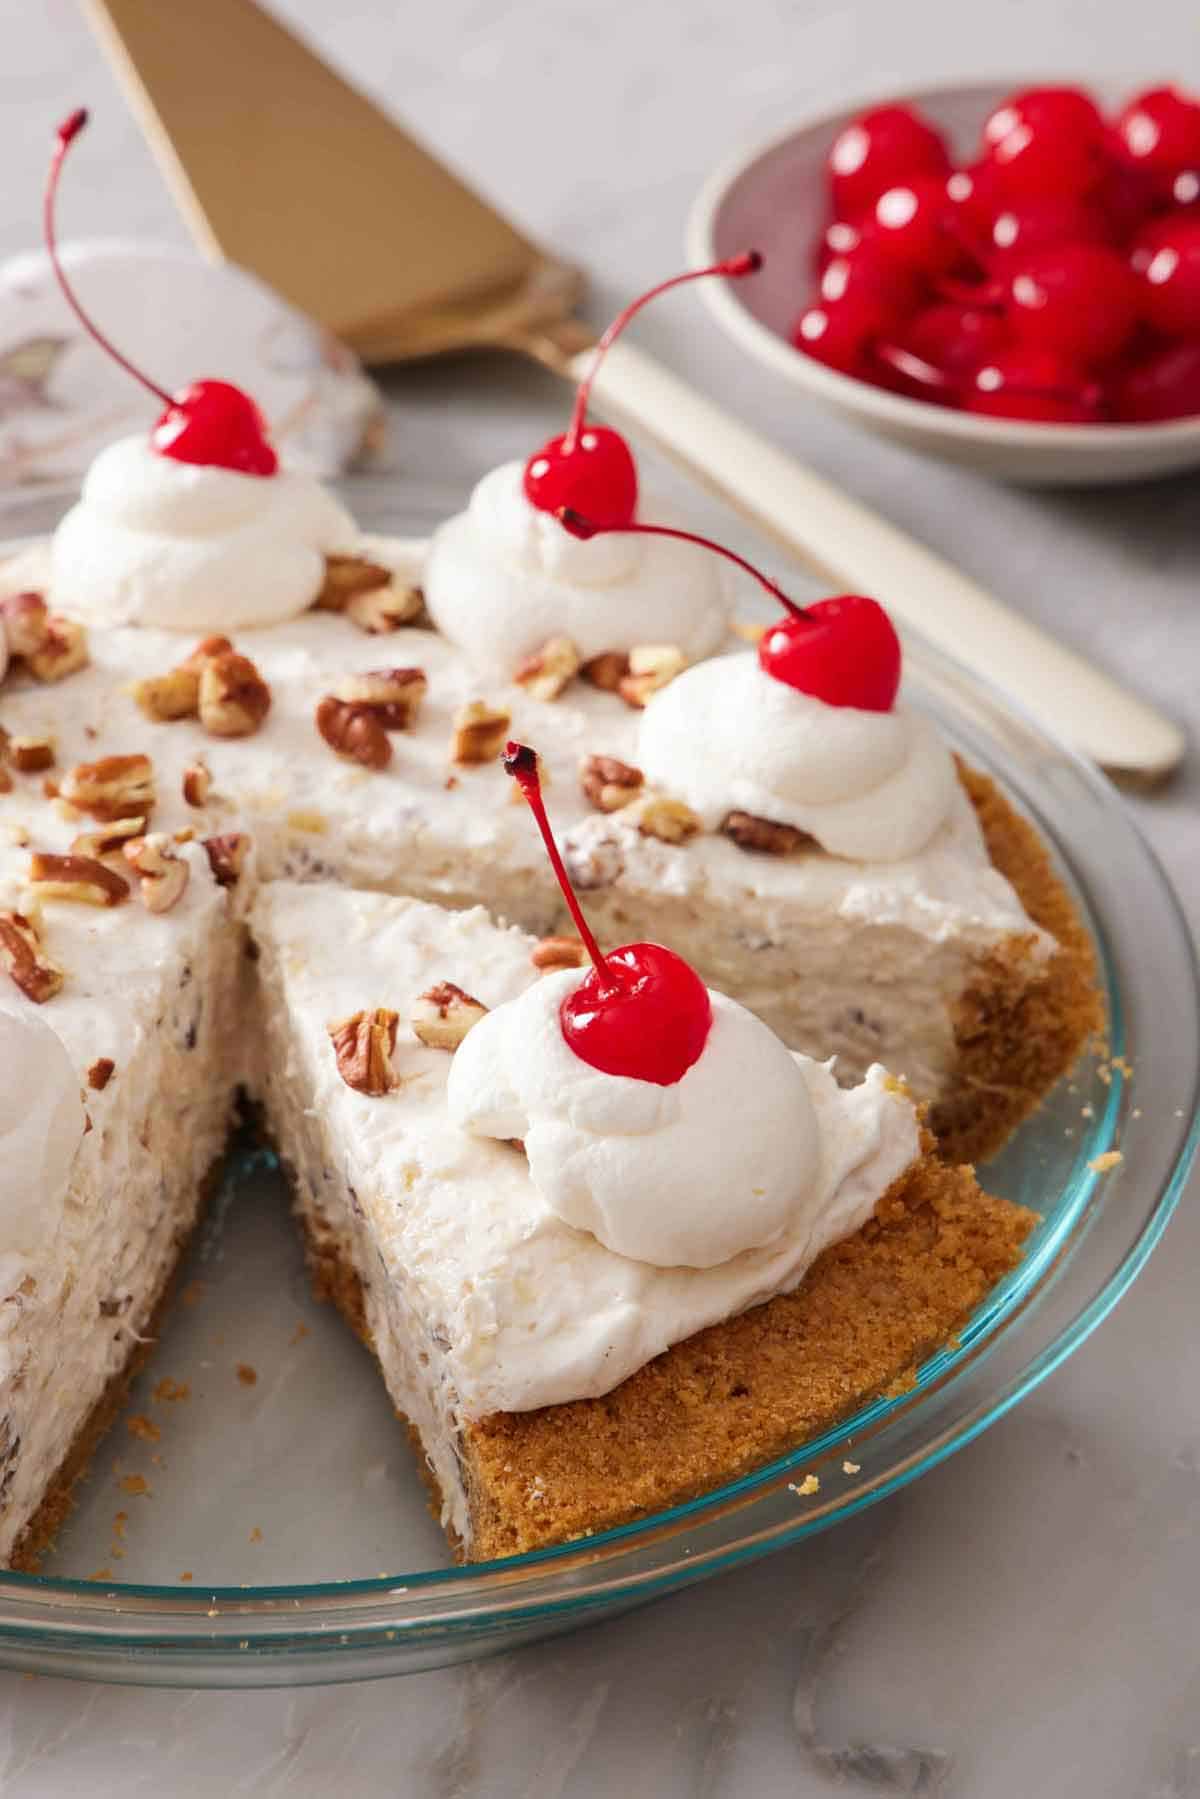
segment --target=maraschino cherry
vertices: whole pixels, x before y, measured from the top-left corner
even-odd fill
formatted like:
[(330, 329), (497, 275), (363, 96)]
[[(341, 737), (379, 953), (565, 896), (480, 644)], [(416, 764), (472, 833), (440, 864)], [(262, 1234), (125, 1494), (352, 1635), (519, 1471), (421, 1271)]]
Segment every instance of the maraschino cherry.
[(937, 131), (910, 107), (892, 104), (868, 110), (839, 134), (829, 154), (828, 171), (836, 217), (854, 224), (873, 207), (881, 194), (891, 187), (924, 176), (945, 177), (951, 169), (945, 142)]
[(713, 1020), (708, 990), (690, 965), (669, 949), (653, 943), (632, 943), (603, 955), (584, 917), (549, 824), (541, 791), (536, 753), (524, 744), (508, 742), (503, 763), (506, 772), (515, 779), (535, 819), (576, 929), (594, 965), (588, 976), (563, 999), (559, 1014), (564, 1041), (581, 1060), (603, 1073), (665, 1086), (675, 1085), (702, 1055)]
[(597, 345), (586, 375), (579, 385), (568, 431), (547, 441), (526, 463), (523, 482), (525, 496), (537, 510), (554, 514), (563, 506), (577, 506), (605, 524), (622, 525), (631, 522), (636, 508), (638, 489), (636, 463), (624, 439), (613, 429), (588, 423), (586, 414), (592, 385), (604, 355), (635, 315), (651, 300), (682, 284), (711, 276), (740, 278), (758, 271), (762, 257), (753, 249), (704, 268), (686, 271), (655, 286), (628, 305), (606, 329)]
[(1076, 87), (1031, 88), (1013, 96), (991, 114), (983, 126), (983, 154), (1005, 196), (1076, 198), (1095, 189), (1105, 173), (1105, 129), (1103, 120), (1091, 97)]
[(640, 523), (624, 527), (604, 527), (565, 507), (558, 516), (571, 535), (584, 539), (616, 529), (690, 542), (720, 555), (751, 576), (788, 611), (789, 617), (768, 629), (758, 645), (759, 664), (765, 672), (783, 684), (833, 706), (883, 712), (892, 709), (901, 675), (901, 644), (886, 612), (874, 599), (859, 595), (841, 595), (801, 608), (755, 566), (726, 546), (695, 533), (671, 527)]
[(88, 112), (81, 108), (72, 113), (59, 127), (44, 198), (44, 236), (53, 271), (67, 303), (89, 336), (124, 370), (165, 404), (150, 436), (156, 452), (179, 462), (219, 467), (248, 475), (267, 477), (276, 474), (279, 462), (268, 437), (266, 424), (252, 398), (233, 385), (219, 380), (200, 380), (172, 395), (151, 380), (114, 346), (86, 314), (68, 282), (58, 255), (55, 225), (55, 204), (61, 169), (67, 150), (87, 124)]

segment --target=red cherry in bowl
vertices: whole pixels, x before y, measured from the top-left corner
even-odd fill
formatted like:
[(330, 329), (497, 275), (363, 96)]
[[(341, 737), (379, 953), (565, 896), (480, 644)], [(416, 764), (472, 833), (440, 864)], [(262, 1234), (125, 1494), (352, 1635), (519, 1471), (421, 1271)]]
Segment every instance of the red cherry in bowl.
[(1000, 309), (943, 301), (926, 307), (907, 322), (897, 341), (901, 348), (938, 369), (952, 379), (964, 379), (1009, 342), (1009, 328)]
[(1200, 340), (1169, 345), (1130, 363), (1118, 376), (1111, 386), (1111, 408), (1119, 422), (1134, 424), (1162, 423), (1185, 418), (1200, 418)]
[[(901, 649), (897, 635), (884, 609), (873, 599), (856, 595), (838, 596), (801, 609), (780, 587), (735, 551), (699, 534), (670, 527), (641, 523), (617, 529), (690, 543), (720, 555), (746, 573), (785, 608), (789, 616), (764, 634), (758, 649), (760, 666), (776, 680), (831, 705), (876, 711), (889, 711), (894, 703), (901, 675)], [(610, 529), (566, 509), (559, 520), (573, 536), (584, 540)]]
[(651, 288), (628, 305), (601, 335), (587, 372), (579, 385), (568, 431), (549, 440), (526, 463), (523, 479), (524, 494), (535, 510), (555, 514), (564, 506), (576, 508), (612, 526), (628, 524), (635, 514), (638, 490), (635, 458), (619, 432), (587, 423), (587, 407), (594, 378), (608, 349), (637, 313), (654, 298), (685, 283), (711, 276), (739, 278), (755, 273), (763, 264), (757, 251), (748, 251), (708, 267), (686, 271)]
[(269, 440), (266, 424), (252, 398), (231, 384), (213, 379), (195, 382), (173, 395), (153, 382), (113, 345), (86, 314), (67, 279), (58, 254), (55, 220), (55, 206), (61, 170), (67, 150), (84, 129), (89, 114), (78, 108), (59, 127), (44, 198), (43, 219), (45, 244), (59, 288), (87, 334), (121, 367), (166, 406), (151, 434), (151, 444), (159, 454), (186, 463), (218, 467), (253, 476), (269, 477), (276, 473), (279, 460)]
[(1172, 176), (1184, 169), (1200, 167), (1200, 103), (1170, 85), (1143, 92), (1128, 103), (1116, 120), (1114, 136), (1118, 152), (1126, 162), (1138, 169), (1159, 175)]
[(1100, 417), (1101, 389), (1073, 362), (1059, 352), (1026, 345), (1016, 345), (993, 354), (974, 374), (966, 391), (966, 410), (979, 415), (1032, 422), (1086, 424), (1096, 423)]
[(1058, 353), (1085, 364), (1104, 362), (1118, 353), (1130, 339), (1137, 324), (1140, 310), (1137, 281), (1118, 253), (1100, 244), (1067, 243), (1046, 246), (1013, 263), (1008, 278), (1008, 309), (1014, 338), (1030, 347)]
[(1011, 97), (990, 115), (983, 128), (982, 151), (1002, 192), (1008, 196), (1076, 198), (1094, 188), (1105, 173), (1105, 126), (1100, 114), (1091, 98), (1080, 89), (1071, 87), (1030, 88)]
[(711, 1000), (705, 986), (691, 966), (672, 951), (656, 943), (633, 943), (603, 955), (583, 914), (549, 824), (541, 791), (536, 754), (530, 747), (511, 741), (506, 748), (503, 767), (517, 782), (533, 814), (571, 916), (594, 965), (591, 971), (562, 1001), (559, 1021), (565, 1042), (580, 1059), (603, 1073), (667, 1086), (676, 1084), (702, 1055), (712, 1024)]
[(1184, 211), (1151, 223), (1135, 241), (1131, 256), (1132, 267), (1140, 280), (1141, 311), (1147, 323), (1164, 336), (1189, 340), (1200, 339), (1200, 217)]
[(992, 274), (1004, 274), (1028, 254), (1048, 247), (1077, 242), (1105, 243), (1109, 241), (1109, 230), (1104, 216), (1098, 206), (1083, 199), (1046, 195), (1019, 198), (1003, 205), (991, 219), (984, 253)]
[(831, 149), (827, 165), (836, 217), (854, 223), (863, 217), (886, 189), (922, 176), (947, 176), (951, 166), (944, 139), (909, 106), (887, 105), (868, 110), (840, 132)]
[(873, 231), (871, 241), (878, 255), (896, 268), (916, 276), (937, 277), (964, 261), (964, 251), (954, 232), (954, 208), (947, 195), (945, 180), (935, 177), (919, 177), (886, 190), (876, 202), (872, 213)]

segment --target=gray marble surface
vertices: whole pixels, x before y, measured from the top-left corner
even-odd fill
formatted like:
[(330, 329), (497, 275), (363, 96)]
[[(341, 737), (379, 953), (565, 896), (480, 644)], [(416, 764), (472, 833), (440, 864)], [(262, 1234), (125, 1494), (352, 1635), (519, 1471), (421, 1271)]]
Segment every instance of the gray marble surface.
[[(1200, 1192), (1194, 1184), (1161, 1249), (1130, 1296), (1080, 1353), (1011, 1416), (914, 1488), (815, 1542), (609, 1625), (490, 1663), (353, 1688), (238, 1694), (155, 1692), (0, 1675), (0, 1793), (12, 1799), (68, 1799), (68, 1795), (403, 1794), (418, 1799), (606, 1799), (610, 1795), (936, 1794), (977, 1799), (1191, 1799), (1200, 1794), (1200, 1349), (1193, 1271), (1200, 1263)], [(405, 9), (376, 0), (288, 0), (280, 9), (534, 230), (592, 269), (596, 317), (677, 263), (684, 213), (702, 172), (737, 144), (780, 128), (819, 96), (946, 77), (1066, 70), (1121, 80), (1170, 73), (1200, 84), (1200, 56), (1190, 0), (996, 0), (988, 9), (945, 0), (702, 0), (616, 9), (572, 0), (447, 0)], [(699, 306), (683, 299), (642, 326), (646, 346), (1197, 727), (1200, 717), (1200, 557), (1195, 479), (1120, 493), (1033, 496), (1003, 489), (874, 443), (802, 407), (725, 343)], [(93, 104), (96, 129), (73, 171), (67, 229), (182, 238), (182, 228), (71, 0), (0, 0), (0, 117), (5, 173), (0, 195), (0, 255), (33, 241), (48, 130), (69, 104)], [(549, 377), (504, 361), (473, 359), (392, 379), (398, 463), (456, 481), (548, 433), (563, 417), (564, 396)], [(1131, 803), (1198, 918), (1200, 790), (1194, 763), (1169, 789)]]

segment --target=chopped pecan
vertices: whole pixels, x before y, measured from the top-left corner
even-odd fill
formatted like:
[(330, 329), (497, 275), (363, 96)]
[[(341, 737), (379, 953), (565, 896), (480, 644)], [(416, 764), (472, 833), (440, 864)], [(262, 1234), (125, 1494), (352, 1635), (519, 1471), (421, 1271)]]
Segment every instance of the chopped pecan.
[(360, 630), (373, 635), (390, 633), (402, 627), (416, 625), (424, 616), (424, 594), (417, 586), (400, 587), (390, 584), (352, 595), (344, 607), (345, 616)]
[(207, 664), (219, 657), (234, 652), (235, 647), (229, 638), (220, 634), (212, 634), (199, 641), (184, 662), (178, 666), (199, 675)]
[(198, 757), (184, 768), (181, 782), (182, 794), (186, 804), (199, 808), (205, 805), (211, 792), (212, 782), (211, 772), (204, 760)]
[(501, 752), (511, 726), (511, 715), (506, 709), (493, 707), (481, 700), (474, 700), (461, 707), (455, 715), (450, 759), (456, 764), (480, 764), (495, 760)]
[(146, 909), (153, 913), (163, 913), (173, 908), (181, 898), (187, 886), (190, 872), (189, 864), (178, 855), (172, 839), (164, 833), (155, 833), (125, 842), (122, 855), (139, 876), (139, 890)]
[(426, 991), (415, 1002), (411, 1022), (417, 1038), (428, 1047), (453, 1051), (460, 1045), (469, 1031), (487, 1012), (487, 1008), (452, 982), (441, 982)]
[(339, 1073), (347, 1085), (356, 1091), (372, 1096), (382, 1096), (400, 1084), (390, 1062), (396, 1039), (398, 1014), (386, 1008), (375, 1008), (369, 1011), (362, 1010), (328, 1027)]
[(235, 651), (226, 650), (204, 661), (200, 675), (198, 710), (201, 723), (210, 734), (220, 737), (243, 737), (255, 733), (263, 723), (271, 704), (271, 690), (252, 661)]
[(643, 708), (651, 696), (679, 675), (687, 665), (687, 659), (678, 647), (670, 645), (635, 646), (630, 652), (628, 673), (619, 681), (618, 691), (627, 704), (636, 708)]
[(392, 758), (392, 747), (384, 726), (371, 707), (351, 705), (333, 695), (326, 695), (318, 703), (315, 713), (316, 727), (322, 738), (338, 754), (367, 768), (378, 770), (388, 765)]
[(731, 623), (731, 631), (744, 641), (756, 646), (760, 642), (770, 627), (766, 624), (742, 620), (735, 618)]
[(148, 816), (154, 807), (156, 796), (153, 768), (150, 758), (143, 754), (109, 756), (92, 763), (79, 764), (64, 777), (60, 790), (63, 798), (75, 807), (104, 822), (126, 819), (136, 814)]
[(580, 785), (585, 796), (595, 808), (603, 812), (614, 812), (627, 805), (636, 798), (644, 783), (644, 776), (641, 770), (612, 756), (594, 754), (585, 757), (580, 767)]
[(211, 871), (218, 885), (228, 887), (236, 886), (244, 868), (251, 840), (245, 833), (232, 832), (209, 837), (203, 840), (203, 846), (207, 854)]
[(42, 949), (40, 929), (34, 920), (24, 913), (13, 910), (0, 911), (0, 962), (20, 990), (34, 1003), (44, 1003), (60, 991), (65, 977), (63, 970), (48, 957)]
[(47, 634), (41, 646), (24, 658), (35, 678), (45, 683), (55, 683), (76, 672), (88, 664), (89, 656), (86, 629), (78, 622), (53, 614), (47, 621)]
[(0, 764), (0, 794), (10, 793), (13, 789), (13, 779), (7, 768)]
[(556, 971), (584, 966), (588, 959), (587, 952), (581, 940), (570, 936), (548, 936), (539, 940), (531, 951), (530, 960), (533, 966), (542, 972)]
[(325, 574), (323, 584), (314, 603), (316, 609), (341, 612), (356, 594), (373, 591), (388, 585), (391, 579), (391, 570), (360, 556), (326, 554), (325, 559)]
[(88, 1068), (87, 1077), (89, 1087), (96, 1091), (101, 1091), (106, 1088), (115, 1070), (115, 1063), (111, 1057), (100, 1057)]
[(618, 692), (623, 678), (629, 674), (629, 657), (623, 652), (612, 651), (603, 653), (583, 663), (580, 670), (581, 675), (593, 685), (605, 691)]
[(129, 886), (123, 876), (96, 859), (84, 855), (35, 852), (31, 859), (29, 878), (41, 897), (62, 899), (106, 908), (121, 904), (129, 898)]
[(386, 730), (408, 730), (414, 723), (428, 685), (424, 671), (417, 667), (397, 667), (365, 671), (344, 676), (334, 689), (334, 698), (353, 706), (368, 708)]
[(155, 722), (168, 722), (195, 715), (198, 709), (200, 678), (199, 669), (183, 664), (169, 671), (165, 675), (145, 678), (135, 683), (132, 689), (132, 697), (145, 715)]
[(126, 841), (145, 834), (148, 821), (145, 814), (137, 814), (126, 818), (117, 819), (98, 830), (78, 834), (70, 844), (72, 854), (99, 859), (115, 855), (121, 855)]
[(647, 793), (639, 800), (635, 809), (637, 829), (641, 834), (669, 844), (680, 844), (696, 834), (702, 829), (701, 821), (694, 811), (683, 802), (660, 793)]
[(731, 811), (721, 824), (721, 831), (743, 850), (781, 856), (790, 854), (812, 839), (807, 833), (785, 824), (769, 820), (740, 811)]
[(55, 740), (49, 736), (13, 736), (9, 741), (8, 747), (12, 762), (19, 773), (40, 773), (55, 766)]
[(10, 655), (17, 657), (28, 657), (38, 652), (46, 642), (49, 632), (49, 613), (43, 596), (37, 592), (27, 591), (8, 596), (0, 601), (0, 614)]
[(551, 701), (558, 698), (580, 669), (581, 661), (578, 649), (571, 639), (564, 635), (551, 638), (537, 651), (522, 662), (515, 672), (514, 680), (533, 697), (543, 701)]

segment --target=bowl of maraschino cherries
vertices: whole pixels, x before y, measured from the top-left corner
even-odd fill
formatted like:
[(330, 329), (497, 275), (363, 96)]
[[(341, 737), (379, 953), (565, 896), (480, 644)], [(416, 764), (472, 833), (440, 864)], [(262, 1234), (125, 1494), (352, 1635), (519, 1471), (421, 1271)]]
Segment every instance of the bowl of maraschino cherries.
[(1048, 82), (942, 88), (821, 115), (715, 174), (699, 196), (690, 222), (690, 250), (697, 260), (714, 261), (745, 240), (762, 245), (765, 270), (754, 284), (713, 286), (708, 303), (740, 342), (785, 379), (873, 429), (950, 460), (1025, 484), (1074, 484), (1136, 480), (1200, 465), (1200, 96), (1169, 82), (1119, 92)]

